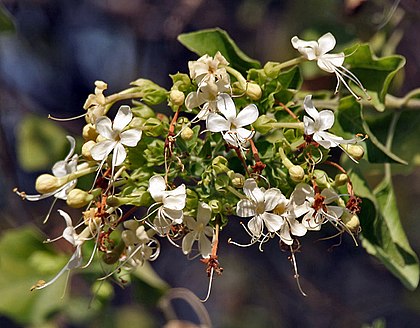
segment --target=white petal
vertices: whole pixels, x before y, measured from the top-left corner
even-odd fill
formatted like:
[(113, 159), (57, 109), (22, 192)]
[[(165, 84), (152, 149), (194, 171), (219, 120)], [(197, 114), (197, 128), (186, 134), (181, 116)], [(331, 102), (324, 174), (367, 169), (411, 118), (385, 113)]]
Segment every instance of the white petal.
[(243, 190), (246, 196), (253, 201), (258, 204), (264, 202), (264, 195), (263, 191), (261, 191), (260, 187), (259, 189), (255, 180), (251, 178), (248, 178), (244, 183)]
[(197, 230), (198, 224), (196, 220), (193, 217), (189, 216), (184, 216), (183, 219), (183, 223), (191, 230)]
[(288, 220), (290, 224), (290, 228), (291, 232), (294, 236), (302, 236), (306, 234), (307, 230), (304, 226), (295, 219), (293, 218), (289, 218)]
[(321, 130), (327, 130), (331, 128), (334, 124), (335, 116), (334, 118), (334, 113), (330, 110), (321, 110), (323, 111), (319, 112), (318, 123), (319, 121), (318, 129)]
[(279, 231), (284, 222), (284, 219), (280, 216), (272, 213), (268, 213), (266, 212), (261, 215), (263, 220), (264, 220), (265, 226), (266, 226), (268, 231), (273, 232)]
[(142, 131), (137, 129), (130, 129), (125, 131), (120, 134), (120, 142), (124, 145), (130, 147), (135, 147), (140, 140), (142, 135)]
[(339, 198), (338, 194), (332, 189), (326, 188), (322, 190), (321, 195), (325, 197), (324, 204), (329, 204), (339, 199)]
[(197, 92), (190, 92), (185, 99), (185, 105), (188, 109), (192, 109), (198, 107), (204, 103), (205, 101), (205, 100), (201, 95), (201, 93)]
[(71, 136), (66, 136), (66, 137), (70, 143), (70, 149), (68, 154), (65, 158), (64, 160), (67, 161), (73, 156), (76, 145), (76, 143), (75, 139)]
[(211, 254), (212, 248), (212, 244), (209, 239), (204, 235), (206, 234), (201, 233), (199, 236), (198, 244), (199, 250), (201, 254), (203, 257), (207, 257)]
[(257, 237), (261, 236), (261, 235), (263, 231), (263, 223), (262, 219), (258, 216), (256, 216), (250, 220), (247, 225), (248, 227), (248, 228), (253, 235), (253, 236)]
[(224, 139), (226, 142), (234, 147), (238, 147), (238, 138), (236, 134), (230, 131), (229, 131), (225, 133), (222, 132), (222, 135)]
[(217, 103), (217, 107), (221, 113), (225, 116), (227, 120), (231, 121), (235, 119), (236, 117), (236, 107), (232, 99), (228, 94), (223, 93), (218, 96)]
[(317, 121), (319, 116), (318, 110), (314, 107), (312, 100), (312, 95), (307, 95), (304, 100), (304, 108), (308, 115), (312, 117), (313, 120)]
[(248, 199), (241, 199), (237, 204), (236, 210), (236, 214), (241, 217), (251, 217), (256, 215), (256, 206), (254, 202)]
[(114, 117), (113, 130), (116, 132), (121, 132), (131, 121), (133, 116), (130, 107), (126, 105), (122, 105), (119, 109), (117, 113), (115, 119)]
[(280, 237), (283, 242), (288, 245), (292, 245), (293, 244), (293, 240), (290, 234), (290, 228), (288, 224), (286, 222), (282, 227), (280, 231)]
[(209, 205), (203, 202), (200, 202), (197, 211), (197, 221), (198, 223), (202, 223), (203, 225), (207, 225), (209, 222), (211, 218), (212, 211)]
[(170, 218), (173, 222), (177, 224), (181, 224), (183, 220), (183, 211), (181, 210), (176, 210), (164, 207), (163, 208), (162, 206), (161, 211), (165, 217)]
[(113, 163), (113, 167), (121, 165), (124, 161), (126, 157), (127, 154), (125, 149), (123, 145), (119, 142), (114, 147), (112, 162)]
[(282, 193), (279, 189), (275, 188), (271, 188), (264, 192), (264, 197), (265, 211), (272, 211), (279, 203), (285, 199), (284, 195)]
[(304, 129), (304, 133), (307, 135), (312, 135), (314, 132), (315, 134), (315, 123), (312, 119), (307, 116), (305, 116), (303, 117)]
[(318, 43), (320, 52), (320, 55), (323, 55), (330, 51), (334, 48), (336, 44), (336, 40), (334, 36), (329, 32), (325, 34), (318, 39)]
[(186, 193), (185, 186), (186, 185), (182, 184), (174, 190), (165, 192), (162, 201), (165, 207), (174, 210), (181, 210), (185, 207), (186, 197)]
[(187, 254), (191, 252), (192, 246), (195, 240), (196, 234), (195, 232), (188, 232), (184, 237), (182, 241), (182, 250), (184, 254)]
[(253, 123), (257, 120), (259, 114), (258, 109), (255, 104), (250, 104), (240, 111), (236, 118), (236, 119), (233, 120), (233, 123), (237, 128), (249, 125)]
[(107, 139), (113, 140), (115, 138), (114, 133), (112, 128), (112, 124), (111, 120), (107, 117), (106, 116), (102, 116), (96, 120), (95, 127), (96, 125), (96, 131), (102, 136)]
[(216, 132), (227, 131), (230, 129), (230, 123), (224, 118), (220, 115), (215, 113), (211, 113), (207, 116), (206, 125), (207, 129), (212, 132)]
[(112, 140), (105, 140), (96, 144), (91, 148), (91, 152), (92, 158), (96, 160), (97, 161), (101, 161), (105, 159), (111, 152), (114, 148), (117, 143), (116, 141)]
[(299, 183), (295, 188), (290, 198), (298, 205), (302, 205), (305, 201), (307, 199), (311, 201), (311, 199), (312, 201), (314, 196), (314, 192), (313, 188), (309, 185), (305, 183)]
[(323, 55), (320, 59), (322, 59), (325, 63), (326, 61), (330, 64), (327, 65), (333, 65), (331, 66), (339, 67), (343, 65), (345, 59), (345, 55), (342, 51), (341, 53), (333, 54), (327, 54)]
[(304, 56), (309, 60), (313, 60), (317, 58), (317, 54), (315, 50), (316, 49), (318, 48), (318, 43), (315, 41), (305, 41), (300, 39), (296, 36), (295, 36), (291, 39), (292, 45), (292, 46), (296, 49)]
[(239, 128), (234, 131), (238, 134), (240, 140), (245, 140), (249, 139), (252, 135), (253, 134), (252, 131), (249, 130), (244, 128)]
[(164, 179), (162, 176), (156, 175), (149, 179), (149, 185), (148, 190), (152, 197), (156, 202), (162, 202), (163, 195), (166, 188), (166, 184)]

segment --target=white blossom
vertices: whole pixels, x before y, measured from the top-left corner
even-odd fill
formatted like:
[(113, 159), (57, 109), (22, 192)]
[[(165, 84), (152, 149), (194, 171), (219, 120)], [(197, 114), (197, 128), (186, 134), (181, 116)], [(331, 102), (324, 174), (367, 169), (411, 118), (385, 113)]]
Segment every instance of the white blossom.
[(231, 97), (226, 94), (220, 94), (217, 101), (217, 107), (222, 115), (215, 113), (210, 113), (207, 118), (207, 129), (212, 132), (221, 132), (223, 137), (227, 143), (235, 147), (239, 147), (245, 143), (253, 136), (253, 131), (249, 130), (243, 127), (254, 123), (257, 119), (259, 114), (257, 107), (253, 104), (248, 105), (237, 114), (235, 105)]
[(311, 61), (313, 60), (317, 60), (317, 64), (319, 68), (329, 73), (334, 73), (337, 78), (337, 83), (335, 92), (337, 93), (341, 82), (345, 85), (345, 86), (355, 98), (360, 99), (360, 96), (356, 95), (345, 80), (347, 78), (357, 85), (366, 94), (368, 98), (370, 98), (362, 84), (358, 78), (353, 73), (343, 66), (345, 55), (343, 52), (335, 54), (328, 54), (335, 47), (336, 43), (335, 37), (330, 33), (326, 33), (317, 40), (319, 41), (304, 41), (295, 36), (290, 40), (294, 48), (298, 50), (305, 58)]

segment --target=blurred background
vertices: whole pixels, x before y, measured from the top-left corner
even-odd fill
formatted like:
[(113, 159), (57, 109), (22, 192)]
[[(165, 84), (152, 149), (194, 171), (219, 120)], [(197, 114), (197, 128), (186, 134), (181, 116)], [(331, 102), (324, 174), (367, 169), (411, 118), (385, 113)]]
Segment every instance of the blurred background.
[[(288, 60), (298, 55), (289, 42), (292, 36), (314, 40), (328, 31), (333, 33), (342, 47), (352, 40), (372, 41), (381, 55), (396, 52), (408, 58), (403, 77), (399, 75), (392, 94), (402, 95), (419, 85), (419, 25), (420, 6), (417, 0), (386, 1), (374, 0), (242, 0), (164, 0), (160, 1), (144, 0), (1, 0), (4, 13), (0, 16), (0, 186), (2, 193), (0, 200), (0, 226), (2, 238), (0, 249), (0, 327), (159, 327), (166, 323), (165, 315), (156, 305), (162, 291), (155, 287), (161, 284), (133, 278), (131, 285), (123, 289), (115, 284), (112, 289), (96, 293), (91, 286), (95, 279), (87, 274), (74, 275), (65, 297), (61, 298), (64, 284), (50, 292), (43, 290), (33, 294), (28, 290), (38, 278), (27, 273), (35, 266), (30, 246), (37, 250), (44, 249), (39, 240), (62, 233), (62, 219), (54, 212), (48, 225), (43, 226), (42, 221), (51, 204), (51, 199), (35, 203), (24, 202), (11, 191), (15, 187), (34, 194), (34, 180), (67, 152), (67, 140), (56, 142), (45, 156), (35, 161), (24, 156), (28, 151), (41, 152), (45, 145), (25, 142), (31, 133), (45, 135), (58, 128), (61, 134), (80, 135), (84, 119), (60, 123), (59, 128), (45, 118), (50, 114), (59, 118), (80, 115), (87, 95), (93, 92), (95, 80), (107, 81), (111, 93), (127, 88), (130, 82), (140, 77), (151, 79), (166, 88), (171, 86), (169, 75), (178, 72), (188, 73), (187, 61), (198, 58), (177, 41), (178, 34), (217, 26), (227, 31), (245, 53), (261, 62)], [(228, 237), (245, 242), (247, 236), (238, 224), (231, 224), (223, 231), (219, 255), (224, 271), (222, 276), (215, 278), (211, 298), (205, 304), (215, 327), (382, 327), (417, 327), (420, 321), (420, 291), (410, 292), (381, 264), (345, 235), (339, 247), (332, 247), (338, 240), (319, 241), (324, 235), (311, 234), (303, 239), (301, 254), (297, 254), (301, 283), (308, 296), (304, 297), (300, 294), (293, 276), (292, 266), (276, 241), (268, 243), (261, 254), (256, 246), (244, 249), (227, 244)], [(186, 287), (202, 298), (206, 295), (208, 281), (204, 266), (198, 260), (188, 261), (177, 248), (163, 242), (161, 256), (152, 265), (162, 280), (172, 287)], [(416, 205), (420, 196), (420, 171), (410, 166), (399, 174), (395, 180), (402, 222), (414, 251), (420, 253), (420, 222)], [(186, 303), (175, 306), (179, 317), (198, 322)], [(305, 88), (315, 88), (330, 82), (311, 76)], [(50, 252), (60, 252), (68, 259), (68, 249), (59, 243), (50, 247)], [(7, 24), (7, 16), (12, 19), (14, 26)]]

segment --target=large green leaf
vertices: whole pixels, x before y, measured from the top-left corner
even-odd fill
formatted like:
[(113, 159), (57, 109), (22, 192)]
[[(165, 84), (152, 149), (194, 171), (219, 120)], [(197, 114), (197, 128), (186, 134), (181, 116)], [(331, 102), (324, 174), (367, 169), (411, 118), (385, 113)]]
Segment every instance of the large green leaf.
[[(336, 112), (337, 118), (334, 128), (330, 131), (335, 131), (338, 135), (342, 135), (343, 133), (348, 133), (348, 136), (354, 135), (360, 133), (366, 134), (368, 138), (365, 142), (367, 150), (367, 157), (370, 163), (387, 163), (387, 162), (403, 164), (407, 164), (407, 162), (385, 147), (385, 145), (378, 139), (370, 128), (363, 116), (363, 113), (361, 103), (355, 100), (352, 96), (341, 98), (340, 102), (337, 113)], [(383, 128), (387, 129), (387, 125)]]
[(68, 151), (69, 145), (68, 141), (65, 137), (65, 131), (54, 122), (46, 118), (42, 118), (34, 115), (27, 115), (20, 123), (17, 134), (17, 153), (19, 162), (22, 168), (27, 171), (34, 171), (43, 170), (51, 166), (54, 162), (63, 158), (66, 151)]
[(404, 57), (399, 55), (395, 55), (379, 58), (378, 58), (372, 53), (369, 44), (363, 44), (359, 46), (357, 45), (344, 51), (348, 56), (346, 58), (346, 64), (350, 65), (351, 70), (362, 82), (365, 87), (376, 94), (371, 94), (376, 108), (382, 112), (385, 108), (385, 97), (387, 94), (392, 80), (398, 71), (404, 66), (406, 61)]
[(213, 29), (208, 29), (179, 35), (178, 40), (186, 47), (200, 56), (207, 54), (213, 56), (219, 51), (225, 57), (232, 67), (245, 74), (248, 69), (253, 68), (260, 68), (260, 63), (256, 60), (252, 59), (242, 52), (232, 39), (230, 37), (227, 32), (219, 28), (215, 28)]
[(350, 175), (356, 193), (362, 197), (362, 210), (359, 216), (362, 229), (362, 244), (368, 253), (378, 258), (408, 289), (413, 290), (418, 286), (419, 280), (419, 265), (417, 256), (410, 246), (402, 226), (396, 205), (396, 201), (391, 179), (388, 174), (372, 193), (359, 170), (353, 170)]
[[(40, 234), (32, 227), (25, 227), (23, 228), (6, 231), (2, 236), (0, 240), (0, 313), (9, 317), (21, 324), (28, 324), (39, 325), (46, 322), (48, 316), (62, 308), (66, 303), (66, 299), (63, 299), (63, 293), (66, 278), (60, 279), (55, 283), (42, 291), (30, 291), (31, 286), (47, 274), (54, 272), (58, 272), (65, 261), (47, 250), (42, 241)], [(33, 260), (34, 255), (38, 260)]]

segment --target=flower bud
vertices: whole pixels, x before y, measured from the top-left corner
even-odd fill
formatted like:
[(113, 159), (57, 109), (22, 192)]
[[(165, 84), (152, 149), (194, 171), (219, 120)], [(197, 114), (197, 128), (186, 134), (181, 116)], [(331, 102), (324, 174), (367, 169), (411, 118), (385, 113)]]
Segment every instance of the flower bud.
[(218, 200), (211, 200), (209, 203), (209, 205), (213, 213), (220, 213), (222, 209), (222, 205), (220, 201)]
[(272, 123), (274, 123), (276, 122), (275, 118), (271, 118), (265, 115), (262, 115), (258, 117), (258, 118), (252, 125), (256, 131), (264, 135), (265, 134), (267, 134), (271, 129), (272, 131)]
[(146, 119), (139, 117), (134, 116), (129, 125), (130, 128), (139, 129), (137, 130), (142, 130), (144, 123), (145, 125)]
[(347, 211), (345, 211), (341, 217), (342, 222), (343, 222), (348, 229), (352, 232), (355, 233), (359, 232), (360, 228), (360, 223), (359, 219), (357, 215)]
[(227, 167), (228, 161), (225, 157), (221, 156), (216, 156), (218, 157), (214, 158), (212, 162), (212, 166), (216, 174), (225, 173), (227, 173), (229, 170), (228, 165)]
[(342, 173), (335, 175), (335, 181), (334, 179), (335, 185), (335, 187), (338, 187), (344, 185), (348, 182), (348, 176), (346, 174)]
[(94, 125), (90, 123), (88, 123), (83, 127), (83, 131), (82, 133), (83, 137), (86, 141), (90, 140), (94, 140), (97, 138), (98, 134)]
[(185, 127), (185, 129), (184, 127), (181, 133), (181, 138), (186, 141), (188, 141), (192, 139), (194, 135), (194, 131), (189, 127)]
[(155, 83), (147, 79), (141, 78), (137, 80), (130, 83), (132, 85), (138, 88), (138, 92), (143, 94), (142, 97), (142, 101), (148, 105), (156, 105), (163, 102), (167, 97), (167, 91)]
[(269, 77), (272, 78), (274, 78), (278, 76), (280, 72), (280, 63), (276, 62), (267, 62), (264, 67), (263, 69), (265, 74)]
[(81, 152), (83, 157), (87, 160), (90, 161), (94, 160), (93, 159), (91, 155), (91, 151), (92, 147), (97, 143), (91, 139), (83, 144)]
[(353, 144), (348, 144), (344, 145), (341, 145), (346, 152), (354, 159), (357, 161), (363, 158), (364, 154), (364, 149), (361, 145)]
[(290, 178), (295, 182), (300, 182), (304, 179), (305, 175), (304, 169), (300, 166), (298, 165), (294, 165), (290, 167), (288, 171), (289, 171)]
[(87, 192), (77, 188), (75, 188), (68, 193), (66, 201), (67, 205), (74, 208), (80, 208), (85, 206), (90, 202), (93, 200), (94, 196), (91, 194)]
[(49, 174), (41, 174), (36, 180), (35, 187), (38, 192), (42, 194), (53, 192), (68, 182), (66, 177), (59, 178)]
[(157, 137), (162, 135), (163, 133), (163, 125), (161, 120), (152, 117), (152, 118), (147, 119), (143, 126), (143, 130), (147, 136)]
[(184, 102), (185, 96), (183, 92), (174, 89), (170, 91), (169, 98), (170, 103), (175, 106), (182, 106), (182, 105)]
[(328, 176), (326, 172), (322, 170), (316, 169), (313, 174), (316, 180), (315, 181), (318, 186), (322, 188), (330, 188), (331, 186), (330, 182), (328, 180)]
[(245, 92), (248, 97), (252, 100), (256, 101), (260, 99), (262, 95), (262, 91), (260, 86), (257, 84), (253, 82), (248, 82), (246, 86)]
[(99, 143), (99, 142), (107, 140), (104, 136), (100, 135), (98, 135), (97, 139), (96, 137), (96, 142)]
[(236, 188), (239, 189), (243, 188), (244, 182), (245, 182), (245, 178), (242, 174), (238, 173), (233, 173), (230, 177), (232, 185)]

